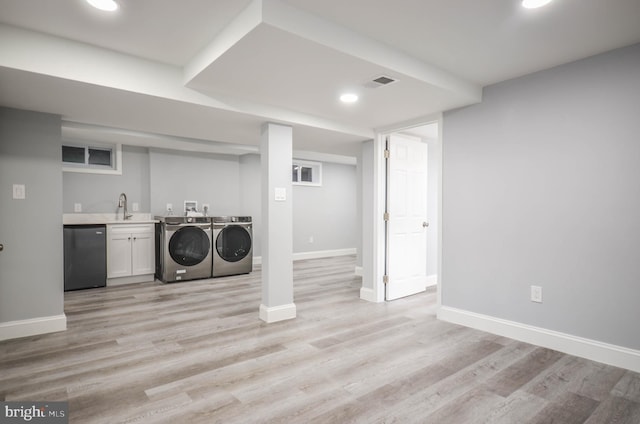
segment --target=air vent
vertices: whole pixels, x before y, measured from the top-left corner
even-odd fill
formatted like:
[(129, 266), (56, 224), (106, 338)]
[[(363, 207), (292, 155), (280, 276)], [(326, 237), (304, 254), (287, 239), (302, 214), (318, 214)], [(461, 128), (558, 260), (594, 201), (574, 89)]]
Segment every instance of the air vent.
[(395, 82), (395, 80), (389, 77), (385, 76), (381, 76), (377, 78), (372, 81), (382, 85), (386, 85), (390, 83)]
[(383, 86), (388, 85), (397, 81), (397, 80), (388, 76), (383, 75), (375, 78), (370, 81), (366, 82), (364, 85), (369, 88), (375, 88)]

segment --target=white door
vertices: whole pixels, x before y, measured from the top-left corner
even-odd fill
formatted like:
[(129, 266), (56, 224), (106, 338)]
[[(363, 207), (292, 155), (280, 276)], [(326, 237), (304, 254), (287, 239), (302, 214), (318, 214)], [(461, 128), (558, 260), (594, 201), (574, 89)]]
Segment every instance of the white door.
[(389, 140), (387, 211), (389, 213), (387, 237), (387, 269), (386, 300), (391, 300), (425, 291), (427, 280), (426, 267), (427, 225), (427, 144), (416, 138), (399, 135), (390, 135)]

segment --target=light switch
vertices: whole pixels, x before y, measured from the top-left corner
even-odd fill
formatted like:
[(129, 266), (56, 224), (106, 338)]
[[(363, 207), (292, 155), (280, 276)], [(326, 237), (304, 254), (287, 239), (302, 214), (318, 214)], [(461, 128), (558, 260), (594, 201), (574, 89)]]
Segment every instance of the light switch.
[(280, 187), (276, 187), (275, 190), (275, 201), (286, 201), (286, 188)]
[(13, 199), (25, 199), (26, 197), (26, 189), (24, 184), (14, 184), (13, 187)]

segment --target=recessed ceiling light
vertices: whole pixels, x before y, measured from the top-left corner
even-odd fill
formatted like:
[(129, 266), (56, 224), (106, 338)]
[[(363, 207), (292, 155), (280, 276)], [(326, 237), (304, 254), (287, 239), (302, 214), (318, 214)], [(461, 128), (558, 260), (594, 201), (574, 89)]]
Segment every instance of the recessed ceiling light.
[(358, 100), (358, 96), (356, 94), (352, 93), (345, 93), (340, 96), (340, 100), (345, 103), (353, 103), (357, 101)]
[(538, 8), (546, 5), (552, 1), (550, 0), (522, 0), (522, 6), (526, 8), (531, 9)]
[(94, 7), (101, 10), (106, 11), (114, 11), (118, 9), (118, 4), (114, 1), (116, 0), (87, 0), (88, 3)]

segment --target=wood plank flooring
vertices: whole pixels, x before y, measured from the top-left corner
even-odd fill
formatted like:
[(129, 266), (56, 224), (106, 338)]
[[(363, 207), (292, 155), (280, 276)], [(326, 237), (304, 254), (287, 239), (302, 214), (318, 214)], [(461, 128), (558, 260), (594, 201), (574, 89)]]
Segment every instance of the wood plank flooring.
[(358, 299), (360, 279), (353, 276), (354, 258), (349, 256), (294, 262), (295, 298), (298, 318), (268, 325), (258, 319), (261, 289), (259, 269), (248, 275), (166, 284), (155, 282), (65, 293), (68, 330), (64, 332), (0, 342), (0, 400), (69, 401), (70, 423), (509, 423), (640, 423), (640, 374), (436, 320), (436, 295), (434, 291), (378, 305)]

